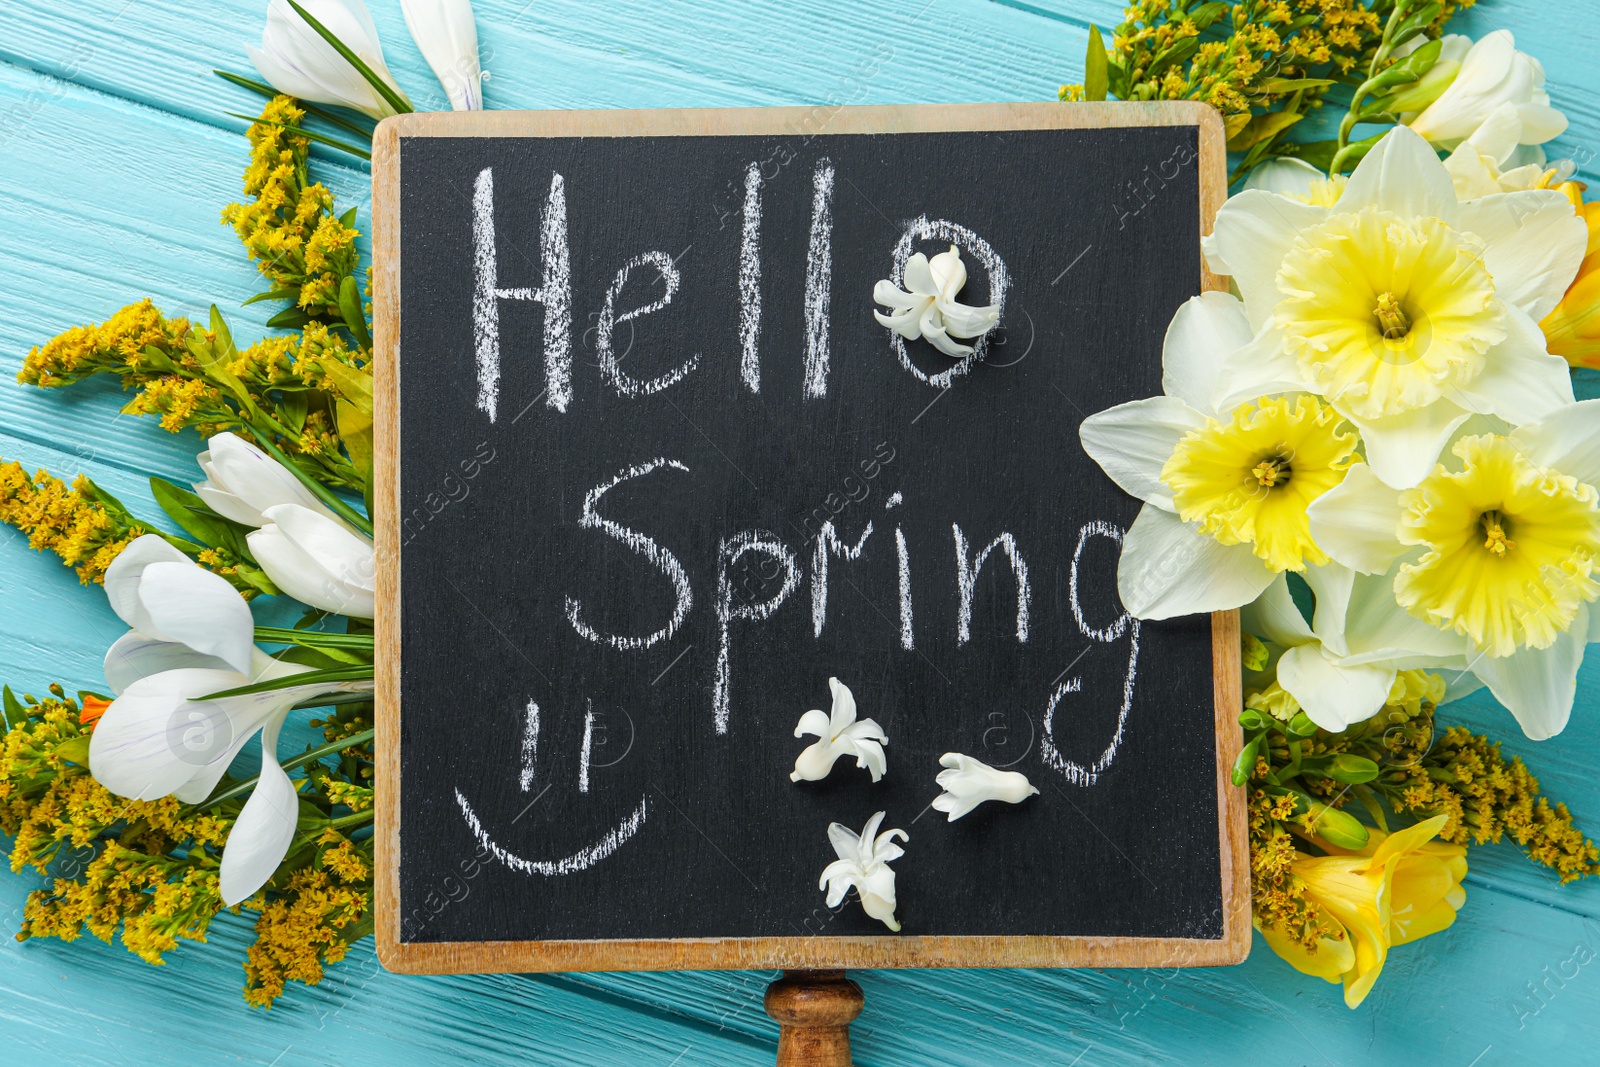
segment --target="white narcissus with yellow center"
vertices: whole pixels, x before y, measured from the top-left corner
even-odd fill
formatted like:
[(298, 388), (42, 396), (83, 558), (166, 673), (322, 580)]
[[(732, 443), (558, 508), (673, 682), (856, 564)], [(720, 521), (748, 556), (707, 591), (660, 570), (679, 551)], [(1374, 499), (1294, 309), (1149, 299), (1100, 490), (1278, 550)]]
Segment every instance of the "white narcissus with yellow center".
[[(279, 92), (305, 101), (349, 107), (378, 120), (396, 113), (394, 107), (285, 0), (270, 0), (260, 49), (246, 45), (246, 51), (260, 75)], [(300, 6), (343, 43), (402, 101), (407, 98), (387, 69), (375, 26), (363, 0), (301, 0)]]
[(837, 822), (830, 824), (827, 835), (838, 859), (826, 866), (818, 886), (827, 892), (826, 903), (829, 908), (837, 908), (852, 887), (856, 890), (863, 908), (869, 916), (883, 923), (892, 931), (900, 931), (900, 924), (894, 914), (896, 906), (895, 874), (888, 864), (902, 856), (904, 851), (895, 841), (909, 841), (909, 836), (904, 830), (894, 829), (877, 833), (886, 813), (880, 810), (870, 818), (859, 835)]
[(950, 752), (941, 756), (940, 763), (945, 769), (936, 776), (936, 782), (944, 791), (930, 803), (932, 808), (947, 814), (947, 822), (953, 822), (969, 813), (982, 803), (989, 801), (1017, 804), (1039, 792), (1022, 773), (995, 768), (965, 754)]
[(1571, 160), (1564, 160), (1548, 166), (1543, 160), (1518, 162), (1522, 152), (1516, 140), (1520, 130), (1515, 108), (1507, 104), (1495, 110), (1474, 133), (1454, 149), (1444, 162), (1458, 198), (1463, 201), (1504, 192), (1558, 187), (1570, 178), (1575, 168)]
[(1336, 732), (1373, 717), (1389, 701), (1398, 671), (1425, 667), (1467, 669), (1467, 644), (1455, 635), (1439, 631), (1397, 609), (1393, 597), (1391, 576), (1365, 576), (1337, 563), (1308, 568), (1303, 575), (1316, 601), (1309, 625), (1295, 603), (1283, 575), (1274, 580), (1261, 597), (1241, 611), (1241, 628), (1283, 649), (1275, 665), (1276, 681), (1320, 728)]
[(1344, 564), (1370, 574), (1392, 574), (1391, 591), (1397, 603), (1416, 618), (1467, 642), (1470, 669), (1516, 717), (1529, 737), (1540, 740), (1561, 732), (1570, 716), (1578, 671), (1587, 643), (1600, 638), (1600, 612), (1589, 607), (1600, 595), (1596, 569), (1600, 534), (1600, 399), (1566, 406), (1547, 419), (1508, 432), (1463, 435), (1417, 487), (1399, 492), (1358, 471), (1311, 508), (1312, 529), (1319, 543)]
[(233, 905), (253, 895), (272, 875), (289, 848), (298, 820), (298, 797), (274, 755), (278, 734), (292, 705), (331, 688), (325, 685), (296, 687), (210, 700), (208, 695), (305, 672), (310, 668), (273, 659), (253, 645), (253, 620), (246, 601), (224, 579), (201, 568), (156, 535), (145, 535), (130, 542), (107, 569), (104, 584), (112, 608), (133, 630), (114, 643), (105, 657), (105, 675), (115, 697), (95, 726), (89, 750), (90, 771), (101, 784), (117, 795), (144, 801), (170, 795), (185, 803), (200, 803), (210, 795), (235, 756), (258, 730), (263, 737), (260, 778), (229, 834), (221, 863), (220, 890), (224, 904)]
[(877, 321), (907, 339), (924, 338), (945, 355), (960, 358), (971, 354), (974, 349), (951, 339), (978, 337), (995, 327), (1000, 309), (995, 305), (979, 307), (962, 304), (956, 299), (968, 280), (957, 246), (951, 244), (949, 251), (937, 254), (931, 260), (921, 252), (910, 256), (904, 268), (905, 292), (889, 279), (877, 281), (872, 295), (876, 302), (892, 309), (890, 314), (873, 311)]
[(1447, 170), (1426, 141), (1406, 127), (1391, 130), (1364, 158), (1330, 207), (1259, 189), (1247, 190), (1225, 202), (1203, 247), (1212, 269), (1233, 277), (1255, 336), (1231, 356), (1219, 376), (1219, 408), (1269, 392), (1308, 391), (1323, 397), (1359, 430), (1373, 474), (1395, 488), (1408, 488), (1425, 477), (1451, 434), (1473, 413), (1491, 413), (1513, 424), (1538, 421), (1574, 399), (1567, 364), (1548, 352), (1537, 322), (1559, 302), (1583, 257), (1587, 231), (1563, 194), (1549, 190), (1509, 191), (1460, 203)]
[(196, 457), (207, 478), (194, 486), (196, 493), (216, 512), (243, 525), (259, 527), (245, 538), (257, 563), (283, 592), (313, 607), (342, 615), (371, 619), (375, 612), (375, 559), (372, 541), (339, 518), (290, 471), (254, 445), (228, 432), (210, 437), (207, 451)]
[(1157, 619), (1236, 608), (1254, 600), (1279, 573), (1328, 561), (1307, 532), (1306, 508), (1313, 499), (1339, 483), (1356, 457), (1357, 435), (1331, 408), (1309, 395), (1263, 397), (1219, 411), (1213, 404), (1221, 371), (1235, 351), (1251, 343), (1251, 332), (1239, 300), (1226, 294), (1208, 292), (1183, 304), (1170, 324), (1163, 344), (1163, 395), (1117, 406), (1084, 419), (1079, 432), (1084, 449), (1122, 489), (1146, 503), (1124, 538), (1118, 569), (1118, 591), (1126, 609), (1140, 619)]
[(792, 782), (821, 780), (829, 774), (836, 760), (847, 755), (856, 757), (856, 766), (869, 770), (873, 782), (880, 781), (886, 770), (886, 760), (882, 746), (888, 740), (881, 727), (872, 718), (857, 721), (857, 708), (851, 690), (836, 678), (829, 678), (832, 701), (830, 713), (812, 708), (801, 717), (794, 732), (795, 737), (814, 736), (819, 739), (805, 748), (798, 757), (790, 777)]

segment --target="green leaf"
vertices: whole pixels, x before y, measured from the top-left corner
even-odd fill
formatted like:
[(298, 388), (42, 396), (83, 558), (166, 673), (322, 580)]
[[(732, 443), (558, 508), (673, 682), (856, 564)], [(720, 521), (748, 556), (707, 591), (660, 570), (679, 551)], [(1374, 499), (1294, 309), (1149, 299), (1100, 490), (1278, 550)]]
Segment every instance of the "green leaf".
[[(295, 98), (297, 106), (307, 114), (369, 141), (372, 135), (372, 131), (337, 113), (320, 107), (314, 104)], [(214, 69), (213, 73), (227, 81), (256, 93), (268, 99), (290, 95), (279, 91), (272, 86), (225, 71)]]
[(374, 680), (374, 668), (369, 664), (315, 670), (263, 681), (194, 698), (200, 700), (213, 700), (312, 685), (338, 686), (358, 682)]
[(1230, 137), (1226, 146), (1229, 152), (1243, 152), (1261, 142), (1276, 136), (1305, 117), (1303, 114), (1286, 110), (1262, 114), (1250, 119), (1239, 132)]
[[(281, 767), (286, 772), (318, 761), (324, 757), (370, 741), (376, 733), (370, 729), (309, 750), (300, 756), (282, 762)], [(254, 777), (227, 787), (196, 806), (195, 810), (213, 807), (225, 801), (252, 791), (260, 778)]]
[(1102, 37), (1097, 27), (1091, 24), (1089, 30), (1085, 62), (1085, 99), (1092, 101), (1102, 101), (1106, 99), (1108, 84), (1107, 54)]
[(3, 708), (7, 731), (28, 720), (28, 710), (14, 695), (9, 685), (3, 687)]
[(374, 386), (372, 374), (367, 370), (353, 367), (336, 359), (330, 359), (323, 362), (324, 372), (333, 382), (343, 397), (369, 415), (374, 411)]
[(247, 306), (267, 300), (276, 300), (297, 299), (300, 291), (299, 287), (287, 287), (256, 294), (242, 302), (241, 306)]
[(1128, 73), (1121, 63), (1115, 59), (1107, 56), (1108, 86), (1109, 95), (1126, 101), (1130, 94), (1130, 83)]
[(91, 738), (90, 734), (83, 734), (60, 743), (54, 747), (53, 753), (66, 761), (80, 766), (87, 767), (89, 762), (89, 753)]
[(367, 325), (359, 287), (354, 276), (346, 275), (341, 283), (339, 293), (339, 307), (344, 321), (361, 347), (368, 350), (372, 348), (372, 340)]
[(255, 640), (264, 643), (295, 644), (311, 647), (339, 648), (372, 651), (376, 646), (373, 634), (341, 633), (257, 626), (254, 632)]
[(253, 561), (246, 538), (248, 528), (216, 513), (195, 493), (158, 477), (151, 477), (150, 482), (151, 492), (158, 505), (179, 527), (206, 546), (226, 549), (239, 558)]
[(1274, 78), (1269, 80), (1262, 85), (1262, 91), (1269, 93), (1288, 93), (1306, 89), (1323, 87), (1336, 84), (1335, 79), (1303, 78)]
[(1199, 48), (1200, 42), (1199, 37), (1187, 37), (1174, 42), (1153, 58), (1146, 72), (1146, 80), (1153, 78), (1172, 66), (1185, 62), (1193, 56)]
[(1188, 18), (1195, 26), (1197, 30), (1203, 31), (1208, 28), (1224, 14), (1229, 11), (1229, 4), (1221, 0), (1212, 0), (1201, 5), (1188, 14)]
[(267, 326), (274, 328), (295, 329), (302, 327), (311, 321), (311, 316), (305, 311), (298, 307), (290, 307), (282, 310), (267, 320)]
[(305, 22), (337, 51), (374, 89), (396, 113), (409, 113), (414, 110), (409, 103), (380, 78), (334, 34), (325, 27), (294, 0), (288, 0), (289, 5)]

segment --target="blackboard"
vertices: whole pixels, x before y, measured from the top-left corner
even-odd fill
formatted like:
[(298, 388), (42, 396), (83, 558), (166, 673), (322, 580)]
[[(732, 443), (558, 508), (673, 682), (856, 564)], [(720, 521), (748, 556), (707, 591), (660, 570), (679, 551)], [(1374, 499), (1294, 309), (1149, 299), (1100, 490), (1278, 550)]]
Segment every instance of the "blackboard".
[[(1241, 798), (1224, 780), (1238, 741), (1237, 621), (1232, 615), (1140, 624), (1123, 615), (1114, 584), (1119, 539), (1138, 509), (1082, 452), (1076, 429), (1086, 414), (1160, 391), (1160, 340), (1173, 311), (1206, 283), (1197, 246), (1223, 189), (1220, 127), (1206, 107), (1178, 105), (1050, 105), (415, 115), (384, 122), (375, 152), (375, 295), (379, 358), (379, 941), (385, 964), (406, 971), (792, 966), (1210, 964), (1241, 960), (1249, 942)], [(932, 255), (955, 244), (970, 272), (964, 302), (1001, 305), (999, 326), (962, 360), (896, 337), (874, 320), (873, 286), (916, 251)], [(891, 934), (852, 899), (830, 912), (818, 887), (834, 820), (857, 830), (879, 809), (911, 838), (896, 864), (900, 934)], [(801, 714), (829, 707), (829, 677), (838, 677), (887, 733), (888, 774), (877, 784), (846, 757), (823, 782), (790, 782)], [(947, 750), (1024, 772), (1041, 792), (1020, 805), (988, 804), (953, 824), (928, 807)]]

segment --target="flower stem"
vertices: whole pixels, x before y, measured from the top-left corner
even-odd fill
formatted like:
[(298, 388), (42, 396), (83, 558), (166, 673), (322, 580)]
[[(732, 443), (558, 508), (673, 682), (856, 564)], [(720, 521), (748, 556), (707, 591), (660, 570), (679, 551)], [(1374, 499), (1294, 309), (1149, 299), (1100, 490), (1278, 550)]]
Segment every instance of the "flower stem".
[[(281, 764), (285, 772), (319, 760), (326, 756), (372, 740), (376, 730), (369, 729), (339, 740), (322, 745)], [(259, 775), (235, 784), (195, 806), (195, 811), (212, 808), (226, 800), (250, 792), (259, 781)]]

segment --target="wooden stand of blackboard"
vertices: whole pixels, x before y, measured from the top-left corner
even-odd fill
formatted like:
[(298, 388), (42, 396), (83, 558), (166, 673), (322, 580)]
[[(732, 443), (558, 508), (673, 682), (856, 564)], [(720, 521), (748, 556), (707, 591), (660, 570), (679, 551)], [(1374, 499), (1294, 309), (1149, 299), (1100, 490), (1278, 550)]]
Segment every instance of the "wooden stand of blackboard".
[(764, 1000), (766, 1013), (781, 1025), (776, 1063), (778, 1067), (851, 1067), (849, 1025), (862, 1011), (864, 999), (860, 986), (847, 978), (842, 970), (790, 970), (768, 987)]

